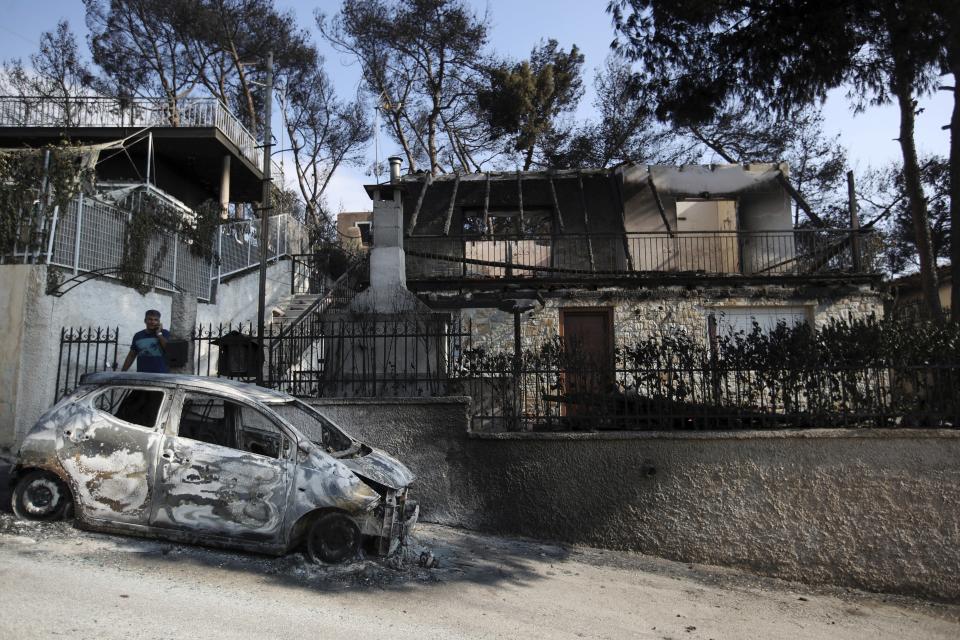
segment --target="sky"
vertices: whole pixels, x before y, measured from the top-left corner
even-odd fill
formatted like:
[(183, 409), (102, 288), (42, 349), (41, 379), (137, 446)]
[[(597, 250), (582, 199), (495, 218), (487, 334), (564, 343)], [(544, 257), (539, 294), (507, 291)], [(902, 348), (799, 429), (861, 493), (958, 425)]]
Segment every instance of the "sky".
[[(527, 58), (532, 47), (542, 39), (555, 38), (565, 50), (575, 43), (585, 56), (585, 85), (588, 89), (577, 116), (584, 119), (590, 115), (593, 70), (601, 66), (607, 54), (614, 33), (604, 9), (608, 0), (468, 0), (479, 14), (486, 12), (490, 20), (490, 48), (499, 55), (516, 59)], [(846, 146), (851, 167), (856, 173), (899, 159), (897, 109), (890, 106), (869, 108), (865, 113), (854, 115), (842, 91), (834, 91), (824, 106), (826, 134), (840, 134), (841, 142)], [(53, 29), (60, 18), (67, 19), (78, 37), (86, 38), (82, 0), (0, 0), (0, 61), (18, 57), (25, 59), (37, 49), (41, 32)], [(276, 0), (277, 7), (293, 9), (303, 28), (315, 34), (318, 46), (325, 58), (326, 70), (340, 95), (346, 97), (354, 94), (361, 83), (357, 65), (321, 40), (313, 16), (315, 8), (332, 15), (341, 3), (337, 0)], [(920, 101), (921, 112), (917, 118), (916, 139), (920, 153), (948, 154), (949, 132), (940, 128), (949, 122), (952, 105), (951, 94), (942, 91)], [(327, 190), (328, 203), (333, 211), (369, 210), (370, 203), (361, 185), (375, 181), (361, 169), (346, 168), (337, 172)], [(380, 138), (380, 159), (397, 151), (384, 133)], [(372, 144), (367, 153), (372, 163), (374, 154)], [(948, 75), (943, 84), (953, 84)]]

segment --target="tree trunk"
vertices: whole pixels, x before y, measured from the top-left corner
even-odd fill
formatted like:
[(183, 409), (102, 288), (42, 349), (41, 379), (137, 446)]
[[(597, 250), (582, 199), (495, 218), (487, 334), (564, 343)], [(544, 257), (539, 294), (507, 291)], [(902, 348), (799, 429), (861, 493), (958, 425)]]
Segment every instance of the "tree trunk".
[(532, 163), (534, 152), (535, 145), (531, 144), (528, 148), (526, 153), (524, 162), (523, 171), (529, 171)]
[(416, 170), (416, 160), (412, 150), (404, 132), (400, 114), (396, 112), (391, 112), (391, 125), (402, 148), (407, 160), (408, 166), (408, 173), (414, 173)]
[(920, 265), (920, 276), (925, 304), (928, 312), (934, 321), (942, 321), (943, 314), (938, 291), (936, 265), (933, 252), (926, 202), (923, 192), (914, 138), (915, 116), (915, 105), (911, 86), (902, 76), (895, 80), (895, 87), (900, 114), (899, 141), (903, 158), (903, 171), (904, 183), (914, 229), (915, 239)]
[(428, 118), (428, 153), (430, 165), (430, 173), (435, 176), (439, 165), (436, 141), (437, 125), (437, 116), (440, 112), (436, 109)]

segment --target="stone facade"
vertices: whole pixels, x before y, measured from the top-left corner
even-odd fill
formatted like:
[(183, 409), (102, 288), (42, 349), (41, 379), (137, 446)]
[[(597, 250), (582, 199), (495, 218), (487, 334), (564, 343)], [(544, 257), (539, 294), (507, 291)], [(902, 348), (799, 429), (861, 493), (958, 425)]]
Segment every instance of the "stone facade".
[[(616, 346), (625, 346), (645, 337), (683, 332), (706, 339), (708, 315), (760, 307), (770, 310), (780, 307), (792, 310), (802, 307), (809, 321), (819, 328), (832, 319), (865, 319), (873, 315), (879, 318), (883, 315), (883, 294), (867, 286), (855, 287), (845, 285), (834, 287), (793, 287), (779, 286), (703, 287), (691, 288), (676, 286), (631, 290), (615, 289), (591, 291), (570, 290), (553, 292), (545, 299), (542, 307), (524, 314), (521, 327), (523, 348), (535, 348), (545, 341), (560, 335), (561, 329), (560, 311), (566, 308), (607, 308), (613, 310), (613, 328)], [(474, 347), (482, 346), (492, 350), (512, 351), (514, 338), (513, 314), (492, 308), (466, 308), (461, 311), (465, 328), (472, 329)]]

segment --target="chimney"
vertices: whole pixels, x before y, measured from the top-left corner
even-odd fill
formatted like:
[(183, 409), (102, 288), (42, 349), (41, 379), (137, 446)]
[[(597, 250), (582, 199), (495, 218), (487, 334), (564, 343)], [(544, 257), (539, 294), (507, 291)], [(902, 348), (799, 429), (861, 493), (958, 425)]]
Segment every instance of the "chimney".
[(390, 182), (394, 184), (400, 182), (402, 158), (394, 156), (388, 158), (388, 161), (390, 165)]

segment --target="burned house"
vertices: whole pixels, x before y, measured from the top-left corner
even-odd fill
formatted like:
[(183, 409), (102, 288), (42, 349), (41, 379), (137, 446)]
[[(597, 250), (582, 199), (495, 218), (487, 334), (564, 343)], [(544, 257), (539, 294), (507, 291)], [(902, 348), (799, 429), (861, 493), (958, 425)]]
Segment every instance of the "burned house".
[[(405, 286), (431, 310), (451, 312), (469, 334), (467, 349), (505, 354), (494, 366), (513, 376), (511, 393), (535, 397), (511, 401), (520, 415), (569, 415), (571, 392), (585, 367), (592, 370), (594, 380), (579, 385), (599, 389), (618, 376), (620, 353), (640, 340), (681, 335), (702, 343), (719, 334), (803, 322), (817, 327), (833, 318), (854, 319), (883, 314), (874, 266), (875, 244), (871, 235), (847, 229), (793, 228), (792, 199), (799, 196), (789, 183), (788, 167), (781, 164), (690, 166), (625, 165), (614, 169), (398, 176), (390, 184), (367, 187), (375, 206), (387, 200), (400, 203)], [(551, 341), (576, 354), (579, 374), (568, 371), (548, 383), (519, 381), (525, 372), (537, 377), (520, 355), (541, 352)]]

